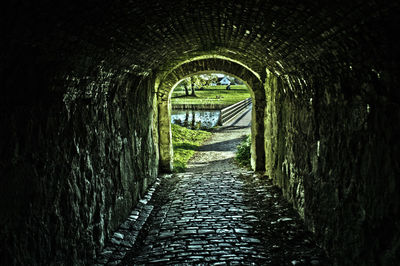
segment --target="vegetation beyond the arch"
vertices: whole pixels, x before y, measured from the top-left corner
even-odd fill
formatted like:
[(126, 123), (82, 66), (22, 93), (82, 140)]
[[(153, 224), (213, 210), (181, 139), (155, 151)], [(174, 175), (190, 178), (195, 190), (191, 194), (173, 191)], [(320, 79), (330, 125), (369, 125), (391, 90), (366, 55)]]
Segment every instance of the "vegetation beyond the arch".
[(227, 90), (225, 85), (219, 85), (215, 86), (204, 86), (202, 90), (196, 90), (196, 96), (185, 96), (182, 88), (178, 87), (175, 89), (171, 97), (171, 104), (211, 104), (230, 105), (245, 99), (251, 97), (246, 85), (231, 85), (230, 90)]
[(249, 169), (251, 169), (251, 136), (249, 135), (247, 135), (238, 146), (237, 149), (236, 155), (235, 156), (235, 160), (240, 166), (245, 167)]
[(215, 73), (219, 73), (240, 79), (249, 88), (249, 92), (253, 101), (252, 116), (251, 134), (252, 142), (251, 152), (252, 158), (252, 170), (261, 171), (265, 169), (264, 136), (264, 128), (262, 123), (264, 118), (265, 102), (265, 91), (264, 86), (258, 75), (242, 65), (232, 61), (215, 58), (208, 59), (194, 60), (175, 68), (165, 76), (159, 80), (159, 86), (157, 87), (158, 95), (158, 114), (160, 170), (164, 172), (171, 172), (172, 168), (173, 155), (172, 150), (171, 127), (170, 114), (171, 116), (171, 98), (172, 92), (179, 82), (187, 77), (195, 75)]
[(195, 152), (198, 148), (205, 140), (211, 136), (210, 132), (199, 130), (192, 130), (182, 127), (178, 125), (172, 124), (171, 126), (172, 134), (172, 138), (174, 154), (173, 165), (173, 172), (182, 172), (186, 168), (186, 164), (190, 158), (194, 155)]

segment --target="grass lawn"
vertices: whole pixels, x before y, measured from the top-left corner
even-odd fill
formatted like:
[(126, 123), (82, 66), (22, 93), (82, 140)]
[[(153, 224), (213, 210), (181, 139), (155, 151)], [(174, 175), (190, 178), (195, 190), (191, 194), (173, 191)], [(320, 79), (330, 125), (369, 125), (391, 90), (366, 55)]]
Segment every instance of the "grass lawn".
[(173, 164), (174, 172), (182, 172), (186, 167), (188, 160), (193, 156), (195, 152), (198, 148), (206, 139), (210, 137), (212, 133), (206, 131), (198, 130), (192, 130), (173, 124), (172, 125), (172, 137), (174, 156), (174, 160)]
[(186, 96), (183, 88), (177, 88), (174, 90), (171, 98), (172, 104), (217, 104), (230, 105), (250, 97), (250, 94), (246, 85), (231, 85), (231, 90), (226, 90), (226, 85), (219, 85), (217, 86), (205, 86), (203, 90), (196, 90), (196, 96)]

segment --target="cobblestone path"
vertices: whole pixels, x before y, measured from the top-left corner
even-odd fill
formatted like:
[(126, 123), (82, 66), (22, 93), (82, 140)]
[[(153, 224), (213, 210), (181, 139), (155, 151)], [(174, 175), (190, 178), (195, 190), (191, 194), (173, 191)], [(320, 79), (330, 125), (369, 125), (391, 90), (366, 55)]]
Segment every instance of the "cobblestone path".
[(301, 221), (289, 204), (283, 200), (278, 188), (274, 187), (262, 176), (255, 175), (250, 172), (243, 173), (223, 172), (211, 172), (209, 173), (187, 173), (174, 175), (164, 179), (152, 200), (155, 207), (154, 214), (148, 221), (147, 232), (126, 257), (122, 265), (164, 264), (179, 265), (318, 265), (329, 265), (323, 253), (314, 243), (311, 235), (304, 229)]
[[(249, 132), (249, 114), (242, 115), (242, 120), (219, 131), (203, 147), (189, 166), (189, 172), (164, 176), (158, 179), (155, 187), (151, 188), (147, 196), (142, 200), (129, 218), (114, 235), (109, 246), (104, 249), (96, 264), (101, 265), (275, 265), (330, 265), (322, 250), (314, 243), (312, 235), (304, 229), (302, 221), (288, 203), (283, 198), (279, 188), (273, 186), (267, 178), (239, 168), (233, 164), (233, 154), (241, 136)], [(217, 161), (213, 158), (223, 156), (223, 160)]]
[(246, 206), (242, 189), (243, 183), (238, 179), (236, 174), (225, 173), (184, 174), (169, 198), (169, 203), (163, 206), (156, 217), (150, 232), (144, 243), (145, 247), (140, 255), (133, 260), (136, 263), (173, 263), (196, 262), (249, 261), (262, 261), (266, 259), (260, 239), (252, 232), (250, 223), (257, 220), (252, 209)]

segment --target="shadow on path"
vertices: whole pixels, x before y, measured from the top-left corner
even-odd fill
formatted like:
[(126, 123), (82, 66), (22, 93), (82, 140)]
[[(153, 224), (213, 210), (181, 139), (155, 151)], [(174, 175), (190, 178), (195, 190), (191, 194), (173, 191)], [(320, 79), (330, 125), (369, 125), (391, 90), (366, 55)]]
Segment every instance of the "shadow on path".
[(238, 142), (240, 143), (240, 142), (243, 138), (244, 137), (239, 137), (237, 138), (231, 139), (214, 143), (204, 145), (200, 147), (198, 151), (206, 152), (207, 151), (231, 151), (235, 149)]
[(242, 169), (235, 164), (234, 158), (238, 146), (246, 135), (250, 134), (251, 114), (251, 108), (250, 107), (231, 122), (215, 130), (212, 137), (207, 142), (202, 145), (188, 163), (186, 172), (217, 171), (242, 171), (245, 169)]

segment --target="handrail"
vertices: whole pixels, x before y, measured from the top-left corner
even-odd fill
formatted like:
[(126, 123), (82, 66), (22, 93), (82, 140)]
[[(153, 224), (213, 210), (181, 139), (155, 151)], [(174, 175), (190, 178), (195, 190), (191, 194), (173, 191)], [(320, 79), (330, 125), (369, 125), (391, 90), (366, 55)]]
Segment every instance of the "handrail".
[(251, 98), (247, 98), (247, 99), (241, 101), (227, 107), (221, 110), (220, 117), (218, 123), (218, 125), (222, 126), (222, 125), (240, 112), (246, 108), (251, 104)]

